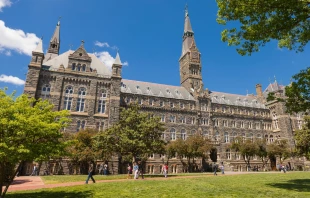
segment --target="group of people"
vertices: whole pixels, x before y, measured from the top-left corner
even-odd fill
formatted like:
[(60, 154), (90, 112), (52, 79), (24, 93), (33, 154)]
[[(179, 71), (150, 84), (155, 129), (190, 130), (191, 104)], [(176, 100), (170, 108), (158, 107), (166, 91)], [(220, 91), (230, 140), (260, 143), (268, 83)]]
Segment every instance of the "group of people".
[[(134, 179), (138, 179), (140, 174), (141, 176), (141, 178), (144, 179), (143, 171), (143, 167), (141, 163), (141, 161), (137, 162), (139, 163), (134, 162), (132, 168), (130, 164), (128, 164), (127, 169), (127, 175), (128, 173), (127, 179), (131, 178), (131, 174), (134, 174)], [(163, 173), (165, 178), (167, 178), (168, 174), (168, 165), (166, 164), (165, 163), (162, 167), (162, 173)]]
[(277, 164), (276, 168), (278, 169), (276, 170), (283, 171), (285, 174), (286, 172), (286, 171), (290, 170), (290, 169), (289, 165), (285, 165)]
[(102, 175), (108, 175), (108, 167), (107, 163), (101, 163), (99, 167), (99, 174)]
[(218, 168), (218, 166), (215, 162), (213, 165), (213, 170), (215, 177), (217, 175), (217, 171), (219, 167), (220, 168), (222, 174), (225, 174), (224, 169), (224, 165), (222, 161), (220, 165)]

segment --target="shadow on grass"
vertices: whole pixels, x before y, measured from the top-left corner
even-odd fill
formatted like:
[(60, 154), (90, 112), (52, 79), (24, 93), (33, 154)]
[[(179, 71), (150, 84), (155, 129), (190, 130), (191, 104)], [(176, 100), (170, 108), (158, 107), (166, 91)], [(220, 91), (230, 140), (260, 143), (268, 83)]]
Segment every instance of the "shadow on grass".
[(295, 191), (302, 192), (310, 192), (310, 179), (296, 179), (292, 180), (288, 180), (287, 182), (283, 183), (276, 183), (268, 184), (269, 186), (279, 188)]
[(28, 192), (16, 193), (7, 193), (5, 197), (8, 198), (17, 198), (15, 197), (22, 198), (88, 198), (93, 196), (91, 195), (93, 195), (91, 191), (75, 192), (58, 191), (58, 192), (41, 191), (39, 192), (32, 192), (26, 193)]

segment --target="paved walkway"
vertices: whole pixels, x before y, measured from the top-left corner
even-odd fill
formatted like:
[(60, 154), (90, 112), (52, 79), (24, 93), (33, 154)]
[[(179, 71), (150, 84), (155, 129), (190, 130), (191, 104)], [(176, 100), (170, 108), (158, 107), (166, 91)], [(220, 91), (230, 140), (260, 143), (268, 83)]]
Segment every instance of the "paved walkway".
[[(44, 184), (40, 176), (22, 176), (20, 177), (16, 177), (13, 182), (11, 186), (9, 188), (8, 192), (19, 191), (29, 190), (33, 190), (47, 188), (52, 188), (69, 186), (84, 185), (85, 185), (85, 181), (73, 182), (62, 183), (54, 184)], [(168, 178), (160, 177), (150, 178), (146, 178), (143, 180), (164, 180), (169, 179), (188, 178), (192, 178), (206, 176), (212, 176), (214, 175), (210, 173), (206, 174), (205, 173), (200, 175), (186, 176), (169, 177), (169, 175), (168, 174)], [(281, 173), (279, 172), (225, 172), (225, 175), (218, 173), (218, 176), (235, 175), (246, 174), (269, 173)], [(128, 179), (117, 179), (113, 180), (99, 180), (95, 182), (97, 183), (112, 182), (121, 182), (128, 181)], [(88, 185), (92, 185), (92, 181), (90, 181)], [(85, 174), (85, 178), (87, 177)]]

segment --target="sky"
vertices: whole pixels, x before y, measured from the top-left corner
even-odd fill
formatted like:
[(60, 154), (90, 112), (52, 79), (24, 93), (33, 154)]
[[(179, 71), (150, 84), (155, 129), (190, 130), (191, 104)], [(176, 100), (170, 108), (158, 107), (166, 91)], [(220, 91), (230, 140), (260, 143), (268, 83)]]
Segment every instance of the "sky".
[(82, 40), (86, 41), (84, 45), (88, 53), (95, 53), (107, 66), (111, 66), (118, 49), (123, 65), (122, 77), (126, 79), (180, 86), (179, 60), (182, 48), (182, 38), (184, 26), (184, 8), (187, 2), (192, 27), (195, 34), (196, 44), (202, 56), (202, 75), (205, 88), (216, 91), (239, 94), (255, 93), (255, 84), (260, 83), (264, 89), (276, 79), (280, 84), (288, 85), (292, 76), (309, 65), (309, 46), (301, 53), (278, 48), (276, 40), (271, 42), (250, 56), (242, 56), (237, 53), (235, 47), (230, 47), (225, 43), (221, 41), (221, 31), (228, 27), (217, 24), (216, 17), (218, 8), (215, 0), (107, 0), (0, 0), (0, 88), (8, 87), (8, 92), (16, 91), (18, 96), (22, 93), (32, 50), (34, 49), (42, 36), (44, 51), (46, 50), (60, 16), (61, 34), (60, 54), (70, 49), (75, 50), (80, 46)]

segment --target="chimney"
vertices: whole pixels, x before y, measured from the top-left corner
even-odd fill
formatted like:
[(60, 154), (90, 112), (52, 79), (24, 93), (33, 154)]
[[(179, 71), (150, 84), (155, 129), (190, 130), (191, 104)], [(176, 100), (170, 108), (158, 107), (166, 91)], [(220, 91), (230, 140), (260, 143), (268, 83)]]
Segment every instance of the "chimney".
[(262, 86), (261, 84), (256, 84), (256, 93), (258, 97), (263, 97)]

